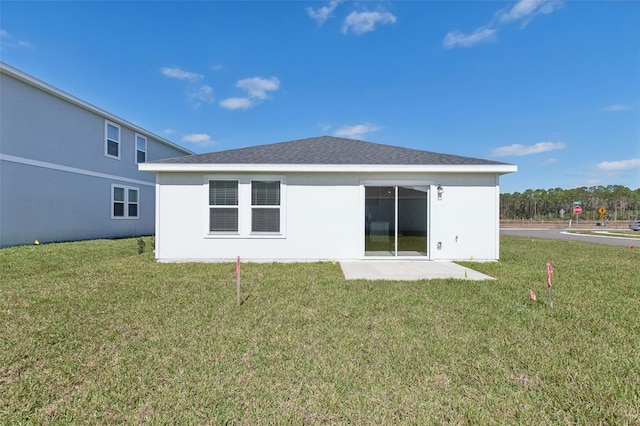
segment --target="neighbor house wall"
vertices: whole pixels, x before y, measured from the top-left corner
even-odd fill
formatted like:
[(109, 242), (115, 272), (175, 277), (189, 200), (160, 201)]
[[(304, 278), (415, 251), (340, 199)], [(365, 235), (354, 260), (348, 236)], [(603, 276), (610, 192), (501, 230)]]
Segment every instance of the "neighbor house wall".
[[(230, 261), (239, 256), (243, 259), (256, 261), (287, 260), (351, 260), (364, 258), (364, 185), (417, 184), (429, 187), (428, 216), (429, 259), (462, 259), (493, 260), (497, 258), (498, 233), (496, 216), (499, 210), (496, 205), (496, 177), (492, 174), (426, 174), (414, 173), (389, 175), (381, 173), (292, 173), (277, 175), (284, 182), (283, 191), (284, 222), (281, 235), (268, 237), (211, 235), (208, 231), (208, 180), (216, 178), (262, 178), (267, 175), (249, 174), (159, 173), (156, 188), (157, 206), (156, 257), (161, 261)], [(438, 183), (442, 184), (445, 192), (441, 200), (437, 199), (435, 188)], [(438, 249), (437, 241), (442, 243)]]
[[(0, 76), (0, 176), (0, 246), (7, 246), (33, 243), (34, 239), (44, 242), (154, 234), (155, 226), (154, 175), (138, 171), (136, 162), (135, 137), (137, 133), (147, 138), (147, 161), (185, 155), (188, 151), (161, 141), (152, 134), (108, 114), (100, 114), (97, 109), (80, 105), (83, 101), (56, 95), (57, 90), (35, 81), (30, 77), (7, 69), (3, 66)], [(139, 189), (139, 213), (136, 219), (112, 218), (112, 185)], [(105, 156), (105, 120), (120, 125), (120, 159)]]
[[(92, 238), (107, 238), (154, 234), (154, 186), (146, 182), (123, 181), (115, 178), (111, 179), (3, 161), (0, 171), (0, 179), (8, 184), (3, 186), (1, 196), (2, 208), (2, 244), (7, 246), (33, 243), (36, 240), (43, 242), (80, 240)], [(111, 191), (112, 185), (135, 188), (139, 190), (139, 219), (111, 219)]]

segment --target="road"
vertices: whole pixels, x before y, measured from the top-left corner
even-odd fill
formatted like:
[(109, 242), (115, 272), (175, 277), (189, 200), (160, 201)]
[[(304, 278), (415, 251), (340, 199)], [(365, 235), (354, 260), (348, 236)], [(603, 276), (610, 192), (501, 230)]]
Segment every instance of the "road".
[(640, 239), (617, 237), (586, 235), (571, 233), (567, 233), (563, 230), (555, 229), (517, 229), (501, 229), (500, 234), (508, 235), (523, 236), (533, 238), (542, 238), (589, 242), (601, 244), (624, 246), (636, 246), (640, 247)]

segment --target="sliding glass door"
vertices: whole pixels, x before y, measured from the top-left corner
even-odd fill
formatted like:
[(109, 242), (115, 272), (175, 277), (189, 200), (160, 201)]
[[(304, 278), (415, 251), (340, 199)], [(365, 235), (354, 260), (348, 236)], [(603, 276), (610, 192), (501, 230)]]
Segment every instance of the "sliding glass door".
[(427, 187), (385, 186), (365, 186), (365, 256), (427, 256)]
[(395, 255), (395, 226), (396, 222), (395, 217), (396, 211), (395, 192), (395, 187), (365, 187), (365, 255), (388, 256)]

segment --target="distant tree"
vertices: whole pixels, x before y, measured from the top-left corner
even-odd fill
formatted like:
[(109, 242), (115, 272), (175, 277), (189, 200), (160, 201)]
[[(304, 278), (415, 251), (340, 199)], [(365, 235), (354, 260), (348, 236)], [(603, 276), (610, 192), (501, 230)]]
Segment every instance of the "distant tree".
[(541, 189), (528, 189), (523, 192), (503, 193), (500, 197), (500, 218), (507, 220), (519, 220), (523, 219), (538, 220), (553, 220), (560, 217), (560, 211), (564, 210), (568, 215), (572, 215), (574, 201), (581, 201), (583, 210), (580, 217), (585, 220), (599, 220), (598, 208), (603, 207), (607, 210), (606, 218), (610, 220), (633, 220), (640, 219), (640, 188), (633, 190), (621, 185), (582, 187), (569, 189), (553, 188), (547, 190)]

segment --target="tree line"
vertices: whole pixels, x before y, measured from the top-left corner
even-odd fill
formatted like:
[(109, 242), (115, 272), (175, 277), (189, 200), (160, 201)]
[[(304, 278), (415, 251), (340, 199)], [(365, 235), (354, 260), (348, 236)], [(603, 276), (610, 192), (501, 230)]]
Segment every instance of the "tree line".
[(520, 220), (524, 219), (537, 220), (549, 220), (568, 219), (573, 217), (574, 202), (581, 202), (582, 212), (579, 216), (581, 220), (600, 220), (599, 208), (606, 208), (605, 220), (640, 220), (640, 188), (633, 190), (621, 185), (583, 187), (571, 189), (554, 188), (546, 190), (542, 189), (528, 189), (523, 192), (505, 193), (500, 195), (500, 219), (505, 220)]

